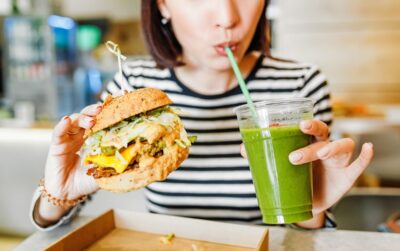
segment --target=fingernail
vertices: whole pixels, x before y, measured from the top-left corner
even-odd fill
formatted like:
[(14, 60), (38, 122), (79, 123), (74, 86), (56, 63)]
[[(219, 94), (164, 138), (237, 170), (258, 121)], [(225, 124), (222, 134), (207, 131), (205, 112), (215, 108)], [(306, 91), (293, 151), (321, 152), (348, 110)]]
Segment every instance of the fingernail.
[(369, 142), (365, 144), (366, 146), (371, 148), (372, 149), (373, 148), (373, 144), (370, 142)]
[(307, 129), (311, 129), (312, 125), (311, 121), (303, 121), (300, 123), (302, 128)]
[(323, 159), (327, 157), (330, 151), (329, 147), (323, 147), (323, 148), (317, 151), (317, 156), (321, 159)]
[(84, 122), (88, 124), (91, 124), (95, 121), (91, 118), (85, 117), (84, 120)]
[(68, 120), (69, 118), (69, 116), (65, 116), (61, 119), (64, 120)]
[(301, 152), (294, 152), (289, 155), (289, 160), (293, 163), (298, 162), (302, 159), (303, 155)]

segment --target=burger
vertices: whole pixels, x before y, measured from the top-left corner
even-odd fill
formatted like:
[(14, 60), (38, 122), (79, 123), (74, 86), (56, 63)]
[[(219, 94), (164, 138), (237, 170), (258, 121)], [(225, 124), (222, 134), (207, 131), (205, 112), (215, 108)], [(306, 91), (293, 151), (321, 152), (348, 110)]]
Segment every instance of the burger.
[(153, 182), (164, 180), (173, 171), (177, 169), (188, 156), (189, 148), (196, 138), (188, 136), (178, 115), (178, 111), (170, 106), (172, 102), (166, 94), (159, 89), (151, 88), (142, 88), (114, 98), (110, 96), (106, 98), (102, 110), (96, 117), (96, 124), (90, 129), (85, 132), (85, 142), (81, 150), (81, 156), (83, 160), (83, 164), (87, 169), (87, 174), (92, 176), (100, 188), (106, 190), (114, 192), (126, 192), (144, 187)]

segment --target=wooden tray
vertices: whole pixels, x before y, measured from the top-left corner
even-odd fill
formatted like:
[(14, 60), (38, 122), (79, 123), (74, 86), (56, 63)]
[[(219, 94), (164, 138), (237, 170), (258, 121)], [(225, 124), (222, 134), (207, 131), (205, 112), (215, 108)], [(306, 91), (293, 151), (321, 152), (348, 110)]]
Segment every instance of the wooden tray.
[[(110, 210), (60, 239), (48, 247), (46, 250), (120, 250), (161, 251), (174, 250), (178, 251), (182, 250), (189, 251), (209, 251), (213, 250), (224, 251), (241, 251), (260, 250), (264, 251), (268, 250), (268, 229), (264, 227), (215, 222), (195, 219), (155, 214), (140, 213), (121, 210)], [(172, 233), (176, 236), (169, 242), (162, 242), (162, 237)]]

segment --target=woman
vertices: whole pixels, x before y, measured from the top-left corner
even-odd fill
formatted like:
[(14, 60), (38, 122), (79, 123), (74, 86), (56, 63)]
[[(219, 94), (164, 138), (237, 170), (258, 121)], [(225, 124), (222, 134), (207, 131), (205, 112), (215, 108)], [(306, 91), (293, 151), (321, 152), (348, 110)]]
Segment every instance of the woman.
[[(370, 162), (373, 154), (372, 144), (365, 144), (360, 155), (353, 163), (349, 163), (355, 145), (351, 139), (343, 139), (329, 143), (328, 138), (331, 119), (330, 95), (324, 77), (315, 66), (274, 59), (269, 56), (264, 13), (268, 4), (267, 0), (204, 0), (165, 0), (151, 1), (143, 0), (142, 5), (142, 18), (144, 34), (153, 60), (137, 60), (125, 64), (122, 78), (118, 76), (107, 86), (102, 98), (108, 93), (118, 93), (123, 80), (133, 88), (148, 87), (157, 87), (168, 93), (177, 107), (181, 107), (186, 113), (182, 118), (188, 132), (198, 136), (198, 141), (191, 149), (191, 155), (181, 168), (171, 174), (166, 181), (152, 184), (146, 190), (149, 210), (153, 212), (218, 220), (241, 221), (259, 223), (261, 219), (247, 161), (240, 156), (240, 137), (232, 108), (245, 102), (234, 76), (228, 59), (224, 51), (226, 44), (231, 48), (240, 67), (254, 101), (284, 97), (312, 97), (315, 101), (315, 119), (301, 122), (301, 131), (315, 137), (315, 142), (290, 154), (289, 159), (294, 164), (314, 162), (314, 184), (313, 219), (296, 224), (304, 228), (320, 228), (326, 226), (327, 221), (325, 211), (340, 199)], [(95, 183), (80, 166), (80, 159), (76, 154), (83, 142), (83, 131), (94, 124), (94, 116), (102, 109), (98, 104), (84, 108), (81, 113), (65, 117), (56, 125), (45, 169), (45, 188), (51, 196), (61, 199), (73, 200), (97, 191)], [(34, 197), (33, 220), (43, 229), (51, 229), (68, 221), (80, 206), (52, 205), (45, 200)]]

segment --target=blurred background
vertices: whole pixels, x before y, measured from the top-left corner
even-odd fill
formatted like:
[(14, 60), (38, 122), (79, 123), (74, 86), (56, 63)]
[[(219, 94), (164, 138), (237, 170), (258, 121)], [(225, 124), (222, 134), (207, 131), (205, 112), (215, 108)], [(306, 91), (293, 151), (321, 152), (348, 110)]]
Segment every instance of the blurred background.
[[(147, 55), (140, 29), (140, 0), (0, 0), (0, 159), (0, 251), (11, 248), (35, 231), (29, 220), (28, 215), (31, 197), (43, 172), (52, 127), (57, 120), (65, 115), (80, 111), (84, 106), (96, 102), (104, 85), (117, 71), (116, 59), (104, 46), (104, 41), (111, 40), (119, 44), (123, 53), (132, 57)], [(398, 219), (395, 213), (400, 211), (400, 4), (397, 0), (323, 0), (273, 0), (267, 14), (272, 40), (271, 49), (275, 56), (312, 63), (319, 65), (328, 78), (332, 89), (335, 120), (332, 129), (332, 137), (351, 137), (357, 142), (374, 142), (376, 155), (374, 161), (350, 192), (333, 209), (341, 229), (369, 231), (390, 231), (386, 224), (382, 223)], [(119, 196), (99, 192), (84, 210), (84, 214), (96, 215), (110, 206), (135, 210), (144, 211), (143, 194), (139, 191)]]

